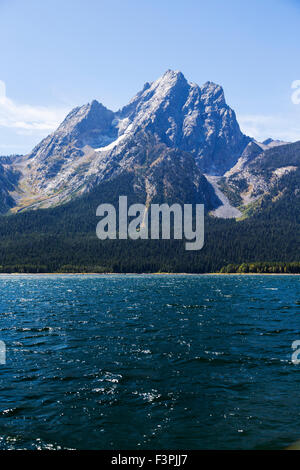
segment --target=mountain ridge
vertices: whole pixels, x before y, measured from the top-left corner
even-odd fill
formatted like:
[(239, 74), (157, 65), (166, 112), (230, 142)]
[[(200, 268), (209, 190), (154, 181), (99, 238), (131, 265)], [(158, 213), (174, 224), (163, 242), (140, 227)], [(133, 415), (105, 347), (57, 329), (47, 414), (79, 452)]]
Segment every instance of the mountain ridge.
[[(44, 139), (27, 155), (0, 162), (0, 213), (52, 207), (63, 204), (89, 192), (103, 182), (114, 180), (116, 185), (120, 175), (130, 173), (134, 174), (132, 190), (133, 195), (136, 187), (143, 186), (148, 204), (154, 199), (169, 200), (172, 194), (185, 202), (192, 201), (205, 201), (207, 210), (217, 217), (238, 217), (247, 211), (247, 207), (272, 189), (274, 181), (293, 169), (291, 165), (282, 165), (284, 158), (277, 158), (277, 167), (271, 172), (264, 172), (259, 163), (271, 149), (274, 155), (290, 152), (289, 144), (271, 139), (260, 143), (242, 133), (233, 110), (227, 105), (223, 88), (209, 80), (201, 86), (187, 80), (180, 71), (167, 70), (160, 78), (153, 82), (147, 82), (128, 104), (114, 113), (96, 100), (73, 109), (55, 131)], [(299, 166), (298, 149), (295, 153), (295, 168)]]
[[(96, 100), (72, 110), (54, 133), (48, 136), (37, 145), (30, 154), (18, 160), (14, 168), (21, 176), (10, 195), (16, 203), (13, 211), (43, 207), (51, 207), (65, 202), (88, 191), (100, 182), (113, 177), (133, 166), (139, 165), (139, 150), (134, 160), (135, 151), (141, 144), (145, 135), (157, 145), (163, 144), (177, 152), (183, 152), (181, 158), (190, 160), (187, 154), (192, 154), (196, 165), (204, 183), (205, 179), (204, 173), (223, 173), (237, 158), (249, 139), (241, 133), (234, 113), (226, 103), (223, 89), (212, 82), (206, 82), (202, 87), (187, 81), (182, 72), (169, 70), (153, 83), (146, 83), (141, 91), (136, 94), (128, 104), (116, 112), (111, 111)], [(124, 155), (129, 147), (132, 155), (125, 160)], [(173, 163), (171, 159), (166, 170), (172, 172)], [(182, 179), (186, 177), (183, 164), (182, 169)], [(196, 182), (191, 179), (190, 184), (192, 188)]]

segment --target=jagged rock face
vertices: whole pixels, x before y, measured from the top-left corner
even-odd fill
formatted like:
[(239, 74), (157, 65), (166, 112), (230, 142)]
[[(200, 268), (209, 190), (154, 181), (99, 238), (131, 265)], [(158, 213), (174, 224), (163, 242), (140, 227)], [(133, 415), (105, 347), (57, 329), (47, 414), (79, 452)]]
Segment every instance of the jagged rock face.
[(76, 145), (83, 147), (84, 145), (99, 146), (105, 143), (110, 142), (117, 137), (116, 129), (112, 125), (115, 114), (106, 108), (95, 100), (93, 102), (84, 106), (76, 108), (72, 111), (69, 114), (59, 127), (56, 133), (65, 137), (68, 142), (75, 142)]
[(73, 164), (75, 168), (78, 159), (84, 156), (84, 147), (87, 146), (95, 147), (105, 145), (109, 143), (117, 137), (117, 130), (111, 125), (114, 118), (114, 113), (106, 108), (101, 104), (94, 100), (92, 103), (76, 108), (69, 113), (63, 122), (55, 132), (47, 137), (37, 146), (33, 150), (25, 162), (28, 166), (31, 174), (29, 178), (34, 184), (36, 176), (41, 175), (37, 178), (46, 180), (41, 182), (41, 186), (47, 187), (48, 180), (56, 176), (66, 165), (70, 167), (69, 163)]
[(146, 204), (154, 202), (160, 203), (164, 201), (170, 203), (178, 202), (183, 203), (204, 203), (207, 210), (217, 207), (220, 202), (213, 189), (198, 167), (192, 155), (177, 148), (170, 148), (151, 133), (141, 132), (134, 138), (130, 139), (123, 143), (122, 150), (115, 148), (103, 166), (104, 172), (100, 169), (90, 187), (94, 187), (109, 179), (116, 179), (125, 172), (133, 174), (133, 190), (143, 191), (146, 195)]
[(122, 109), (119, 114), (121, 119), (127, 119), (128, 126), (131, 126), (131, 132), (142, 129), (158, 136), (162, 142), (171, 147), (175, 147), (193, 154), (200, 169), (206, 173), (221, 175), (233, 166), (250, 140), (241, 133), (234, 111), (226, 105), (223, 89), (210, 81), (201, 87), (193, 83), (189, 83), (180, 72), (167, 71), (160, 79), (151, 84), (146, 84), (143, 90), (133, 98), (129, 105)]
[[(18, 196), (18, 208), (26, 208), (47, 207), (63, 203), (78, 195), (90, 190), (102, 181), (113, 177), (136, 166), (139, 159), (139, 149), (145, 144), (144, 139), (146, 135), (148, 153), (153, 153), (149, 146), (150, 139), (155, 150), (160, 143), (169, 149), (189, 154), (197, 168), (203, 173), (222, 175), (235, 164), (250, 139), (241, 133), (233, 111), (227, 106), (222, 88), (210, 82), (201, 87), (186, 80), (182, 73), (169, 70), (159, 79), (151, 84), (147, 83), (128, 105), (116, 113), (112, 112), (96, 101), (72, 110), (56, 131), (45, 139), (27, 156), (19, 164), (18, 168), (22, 173)], [(186, 178), (192, 181), (193, 175), (184, 175), (191, 169), (187, 163), (186, 168), (179, 168), (178, 173), (183, 185)], [(164, 166), (164, 171), (174, 171), (170, 167)], [(179, 178), (176, 184), (181, 185)]]
[[(208, 210), (221, 207), (216, 216), (232, 217), (239, 213), (236, 208), (250, 203), (269, 189), (273, 181), (294, 168), (292, 163), (282, 164), (285, 147), (290, 156), (292, 150), (281, 142), (269, 140), (261, 144), (241, 133), (234, 111), (226, 104), (223, 89), (210, 81), (201, 86), (188, 82), (181, 72), (168, 70), (162, 77), (152, 83), (146, 83), (143, 89), (122, 109), (117, 112), (112, 112), (96, 101), (72, 110), (56, 131), (45, 139), (28, 155), (0, 165), (0, 187), (3, 212), (14, 206), (14, 210), (31, 209), (59, 205), (91, 190), (106, 181), (121, 181), (123, 174), (133, 174), (133, 195), (137, 187), (146, 196), (147, 201), (160, 200), (191, 202), (204, 202)], [(220, 192), (220, 183), (228, 193), (235, 193), (231, 201)], [(273, 157), (273, 167), (265, 173), (264, 166), (270, 166)], [(298, 150), (294, 150), (296, 161), (298, 157)]]
[(96, 101), (72, 111), (54, 134), (50, 135), (39, 144), (29, 156), (29, 160), (34, 160), (45, 172), (45, 177), (51, 177), (59, 172), (66, 160), (83, 156), (85, 145), (104, 152), (112, 149), (107, 146), (113, 143), (113, 147), (118, 145), (125, 138), (131, 138), (141, 131), (152, 133), (168, 146), (192, 153), (200, 169), (209, 174), (222, 174), (234, 165), (248, 143), (250, 139), (243, 135), (240, 130), (234, 112), (226, 105), (223, 89), (209, 81), (201, 87), (186, 80), (181, 72), (167, 71), (161, 78), (151, 84), (146, 84), (141, 92), (136, 95), (127, 106), (117, 113), (108, 110)]
[[(247, 206), (272, 191), (275, 186), (280, 187), (279, 181), (285, 176), (289, 174), (294, 174), (300, 190), (300, 182), (298, 178), (300, 167), (300, 143), (273, 145), (266, 150), (261, 149), (260, 144), (253, 142), (248, 146), (236, 165), (229, 171), (225, 175), (225, 184), (227, 190), (234, 198), (238, 197), (241, 205)], [(278, 197), (282, 196), (278, 193)]]
[(94, 100), (92, 103), (73, 109), (54, 133), (50, 135), (34, 148), (31, 154), (29, 154), (28, 159), (37, 159), (43, 161), (62, 150), (70, 144), (74, 147), (84, 147), (85, 145), (96, 146), (105, 145), (117, 137), (116, 133), (116, 129), (111, 125), (114, 118), (114, 113), (106, 108), (101, 104)]
[(263, 153), (263, 149), (262, 148), (259, 144), (254, 141), (251, 141), (247, 146), (240, 157), (237, 162), (229, 171), (225, 173), (225, 176), (228, 177), (240, 172), (249, 165), (251, 161), (255, 159), (258, 156)]

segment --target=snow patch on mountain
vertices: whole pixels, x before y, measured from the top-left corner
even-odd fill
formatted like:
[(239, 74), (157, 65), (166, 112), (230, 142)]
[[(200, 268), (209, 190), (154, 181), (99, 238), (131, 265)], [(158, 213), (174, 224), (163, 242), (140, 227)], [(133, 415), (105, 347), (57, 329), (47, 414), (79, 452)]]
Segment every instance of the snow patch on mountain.
[(273, 175), (280, 178), (281, 177), (293, 171), (296, 171), (297, 169), (297, 167), (293, 166), (288, 166), (284, 167), (278, 168), (277, 169), (273, 171)]
[[(120, 125), (119, 129), (124, 132), (123, 134), (119, 135), (119, 137), (115, 140), (108, 144), (108, 145), (101, 147), (95, 149), (96, 152), (106, 152), (112, 150), (116, 147), (130, 135), (133, 129), (133, 124), (128, 124), (129, 119), (125, 118), (127, 119), (120, 120), (118, 124), (120, 123)], [(127, 128), (126, 126), (127, 123)]]

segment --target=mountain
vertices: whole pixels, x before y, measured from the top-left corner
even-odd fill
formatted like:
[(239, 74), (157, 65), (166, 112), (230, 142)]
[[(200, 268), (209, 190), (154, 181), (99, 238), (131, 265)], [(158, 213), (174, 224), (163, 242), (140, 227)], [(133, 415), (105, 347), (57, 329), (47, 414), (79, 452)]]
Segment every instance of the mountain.
[[(0, 222), (0, 272), (205, 272), (247, 270), (299, 272), (300, 180), (300, 142), (290, 144), (271, 140), (261, 143), (242, 134), (233, 111), (227, 106), (221, 86), (208, 82), (201, 87), (187, 81), (180, 72), (168, 71), (154, 83), (147, 83), (128, 105), (116, 112), (110, 111), (95, 100), (70, 112), (56, 131), (44, 139), (28, 156), (0, 157)], [(181, 240), (111, 240), (99, 241), (94, 230), (99, 220), (96, 216), (96, 207), (103, 202), (117, 204), (119, 195), (128, 195), (128, 204), (159, 202), (204, 203), (206, 208), (205, 225), (205, 247), (198, 252), (187, 252)]]
[[(268, 199), (271, 193), (273, 202), (289, 194), (289, 202), (292, 207), (298, 202), (300, 190), (300, 142), (289, 144), (272, 146), (266, 150), (261, 149), (257, 143), (251, 142), (245, 150), (235, 166), (225, 174), (220, 183), (223, 190), (233, 205), (242, 209), (247, 216), (257, 209), (262, 200)], [(289, 191), (295, 185), (294, 192)]]
[(276, 139), (268, 138), (260, 144), (264, 149), (265, 150), (268, 148), (270, 148), (287, 144), (291, 142), (287, 142)]
[(126, 120), (133, 132), (141, 128), (156, 135), (169, 147), (176, 147), (192, 154), (199, 167), (203, 172), (211, 174), (222, 174), (233, 166), (250, 139), (243, 135), (240, 129), (234, 112), (226, 103), (222, 87), (211, 82), (207, 82), (201, 87), (187, 81), (181, 72), (168, 70), (159, 80), (151, 84), (146, 84), (143, 90), (134, 97), (130, 104), (121, 110), (120, 115), (121, 121)]
[[(181, 184), (193, 188), (200, 184), (204, 187), (199, 189), (203, 196), (205, 191), (208, 211), (218, 206), (220, 202), (213, 189), (204, 175), (222, 175), (233, 167), (251, 139), (241, 133), (234, 111), (226, 104), (223, 89), (210, 81), (201, 86), (188, 82), (181, 72), (168, 70), (165, 74), (153, 83), (146, 83), (143, 88), (127, 105), (117, 112), (110, 111), (95, 100), (88, 104), (72, 110), (55, 132), (47, 137), (27, 155), (20, 159), (12, 166), (12, 170), (21, 174), (13, 195), (15, 211), (51, 207), (62, 204), (90, 191), (100, 183), (117, 177), (124, 172), (133, 171), (140, 176), (142, 167), (144, 171), (144, 180), (139, 182), (147, 187), (153, 172), (157, 170), (160, 160), (160, 152), (163, 151), (165, 183), (170, 187), (169, 174), (176, 174), (177, 193)], [(175, 170), (176, 162), (170, 155), (176, 155), (181, 163)], [(152, 177), (152, 184), (156, 185)], [(2, 212), (8, 209), (3, 207)]]
[(161, 77), (152, 83), (146, 83), (127, 105), (115, 113), (95, 100), (90, 103), (72, 110), (55, 132), (41, 141), (29, 155), (0, 159), (0, 213), (21, 212), (25, 210), (56, 207), (88, 194), (110, 181), (120, 195), (124, 178), (132, 181), (126, 195), (138, 198), (143, 194), (143, 202), (149, 204), (153, 201), (192, 202), (204, 203), (208, 213), (219, 218), (244, 218), (254, 213), (263, 198), (274, 193), (275, 187), (280, 188), (274, 197), (280, 198), (285, 192), (282, 185), (288, 173), (297, 178), (299, 166), (299, 144), (288, 144), (278, 140), (268, 139), (261, 143), (244, 135), (240, 130), (234, 111), (227, 105), (222, 87), (207, 81), (202, 87), (188, 81), (181, 72), (169, 70)]
[(132, 194), (135, 177), (134, 173), (121, 173), (116, 179), (104, 181), (89, 192), (67, 203), (54, 208), (25, 211), (16, 215), (0, 217), (0, 272), (159, 272), (187, 272), (194, 273), (215, 272), (226, 266), (226, 271), (232, 272), (232, 265), (242, 266), (243, 272), (256, 266), (260, 272), (300, 272), (299, 230), (300, 220), (299, 175), (297, 180), (295, 171), (287, 174), (277, 181), (285, 191), (283, 197), (276, 198), (278, 187), (274, 186), (274, 190), (260, 199), (258, 208), (251, 216), (242, 220), (216, 218), (206, 214), (205, 223), (205, 244), (202, 250), (190, 252), (185, 250), (185, 242), (180, 240), (109, 240), (101, 241), (96, 237), (95, 228), (100, 219), (96, 217), (96, 209), (99, 204), (109, 201), (117, 206), (119, 194), (129, 194), (128, 203), (145, 202), (146, 194), (143, 186), (137, 186)]

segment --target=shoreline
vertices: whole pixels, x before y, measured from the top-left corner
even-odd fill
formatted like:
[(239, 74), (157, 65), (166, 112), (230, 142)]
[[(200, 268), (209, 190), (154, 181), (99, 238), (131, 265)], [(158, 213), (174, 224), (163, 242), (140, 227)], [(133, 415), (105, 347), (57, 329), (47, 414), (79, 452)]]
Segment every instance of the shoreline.
[(128, 276), (132, 275), (139, 276), (199, 276), (299, 276), (300, 273), (217, 273), (167, 273), (133, 273), (129, 272), (127, 273), (109, 272), (105, 273), (83, 272), (78, 272), (66, 273), (60, 272), (38, 273), (21, 273), (15, 272), (13, 273), (0, 273), (0, 277), (3, 276), (74, 276), (78, 275), (95, 276), (115, 276), (119, 275), (124, 276)]

